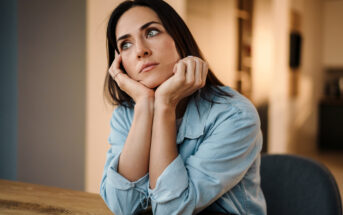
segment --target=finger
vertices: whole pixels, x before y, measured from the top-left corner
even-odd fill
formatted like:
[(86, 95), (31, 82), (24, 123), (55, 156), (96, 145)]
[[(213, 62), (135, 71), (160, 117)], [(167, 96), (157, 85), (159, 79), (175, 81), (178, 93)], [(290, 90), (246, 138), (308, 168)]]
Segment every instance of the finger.
[(121, 55), (119, 55), (116, 51), (115, 53), (115, 58), (110, 68), (109, 67), (109, 72), (111, 76), (113, 79), (114, 81), (115, 79), (115, 77), (120, 73), (122, 73), (122, 70), (120, 68), (121, 59)]
[(116, 70), (115, 73), (114, 73), (112, 78), (117, 82), (119, 81), (117, 77), (118, 77), (119, 74), (123, 74), (124, 73), (120, 70)]
[(203, 77), (202, 79), (203, 67), (202, 69), (203, 65), (203, 61), (201, 59), (197, 58), (195, 60), (195, 84), (200, 87), (202, 85)]
[(178, 62), (177, 64), (176, 62), (173, 68), (173, 73), (175, 74), (177, 71)]
[(108, 71), (113, 80), (115, 80), (116, 76), (120, 73), (121, 73), (123, 72), (119, 69), (114, 69), (112, 66)]
[(118, 84), (119, 88), (129, 95), (134, 101), (137, 101), (138, 98), (140, 93), (141, 93), (145, 90), (141, 90), (143, 85), (140, 83), (132, 79), (126, 74), (122, 72), (120, 72), (116, 77), (116, 81)]
[(113, 75), (116, 69), (120, 69), (121, 58), (121, 54), (120, 56), (115, 50), (115, 57), (109, 69), (110, 71), (111, 69), (111, 72)]
[(179, 82), (184, 83), (184, 82), (186, 79), (185, 75), (186, 71), (184, 70), (186, 70), (186, 66), (184, 62), (183, 61), (179, 61), (176, 65), (176, 70), (175, 75)]
[(114, 79), (117, 83), (120, 88), (122, 88), (122, 86), (125, 81), (126, 78), (128, 78), (124, 76), (128, 76), (126, 74), (122, 73), (118, 72), (120, 73), (118, 73), (113, 77)]
[(117, 53), (117, 52), (116, 50), (114, 62), (115, 64), (114, 63), (115, 69), (119, 69), (120, 71), (120, 65), (122, 60), (121, 55)]
[(207, 62), (203, 62), (202, 73), (202, 77), (203, 85), (205, 85), (207, 77), (209, 66), (208, 68), (208, 63)]
[(195, 62), (193, 58), (189, 58), (187, 59), (186, 60), (186, 64), (187, 68), (186, 69), (186, 83), (190, 84), (194, 84), (195, 76), (194, 78), (195, 74)]
[(115, 81), (116, 81), (120, 89), (124, 91), (128, 94), (130, 95), (132, 94), (131, 90), (136, 88), (134, 86), (136, 83), (137, 82), (127, 76), (129, 75), (122, 72), (119, 72), (115, 77)]

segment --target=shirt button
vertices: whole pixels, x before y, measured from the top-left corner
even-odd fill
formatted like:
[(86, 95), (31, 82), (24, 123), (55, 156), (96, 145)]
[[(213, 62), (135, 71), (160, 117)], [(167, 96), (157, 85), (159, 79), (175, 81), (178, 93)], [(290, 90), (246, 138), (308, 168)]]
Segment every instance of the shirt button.
[(135, 186), (134, 182), (133, 184), (132, 182), (130, 186), (132, 187), (130, 188), (132, 188), (136, 187)]

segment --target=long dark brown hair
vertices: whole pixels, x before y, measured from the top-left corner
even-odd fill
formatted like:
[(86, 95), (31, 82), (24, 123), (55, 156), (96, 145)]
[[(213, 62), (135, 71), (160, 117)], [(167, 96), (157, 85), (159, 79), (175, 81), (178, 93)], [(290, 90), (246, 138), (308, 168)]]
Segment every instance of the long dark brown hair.
[[(166, 30), (175, 42), (176, 48), (181, 59), (190, 56), (195, 56), (204, 60), (204, 58), (190, 31), (183, 20), (171, 6), (162, 0), (127, 0), (118, 5), (113, 11), (110, 17), (107, 28), (107, 44), (108, 70), (115, 58), (115, 50), (119, 52), (116, 41), (116, 35), (115, 35), (117, 23), (121, 16), (132, 7), (141, 6), (147, 7), (153, 10), (158, 16)], [(124, 105), (129, 107), (133, 107), (134, 102), (131, 97), (121, 90), (117, 84), (106, 71), (106, 75), (104, 87), (104, 93), (106, 98), (114, 105)], [(194, 93), (190, 96), (200, 97), (199, 96), (211, 102), (211, 95), (214, 94), (220, 96), (227, 96), (231, 97), (232, 96), (218, 87), (221, 86), (225, 86), (218, 79), (210, 69), (209, 69), (206, 81), (205, 86)], [(124, 72), (126, 71), (122, 68)]]

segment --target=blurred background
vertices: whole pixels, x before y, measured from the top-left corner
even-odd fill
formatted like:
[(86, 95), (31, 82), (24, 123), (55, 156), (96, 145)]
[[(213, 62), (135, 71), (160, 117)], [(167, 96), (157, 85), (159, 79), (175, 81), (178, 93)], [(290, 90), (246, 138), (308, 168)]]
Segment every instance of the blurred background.
[[(0, 0), (1, 49), (0, 57), (0, 178), (98, 193), (108, 147), (109, 123), (113, 108), (103, 98), (103, 82), (107, 70), (105, 30), (110, 13), (120, 0)], [(226, 84), (238, 90), (250, 99), (256, 106), (260, 115), (264, 137), (263, 153), (282, 153), (297, 154), (312, 158), (325, 164), (333, 172), (342, 193), (343, 187), (343, 0), (168, 0), (187, 23), (215, 74)]]

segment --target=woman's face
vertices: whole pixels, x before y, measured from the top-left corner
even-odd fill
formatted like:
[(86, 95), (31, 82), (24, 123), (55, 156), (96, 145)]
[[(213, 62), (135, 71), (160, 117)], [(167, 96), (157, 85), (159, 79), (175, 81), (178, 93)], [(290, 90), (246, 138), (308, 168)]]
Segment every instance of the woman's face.
[(123, 67), (131, 78), (143, 84), (149, 88), (155, 88), (157, 87), (171, 76), (173, 75), (173, 68), (175, 64), (180, 58), (176, 49), (175, 43), (172, 37), (168, 34), (157, 15), (153, 10), (147, 7), (137, 6), (130, 9), (123, 14), (118, 21), (116, 29), (116, 35), (117, 45), (121, 55)]

